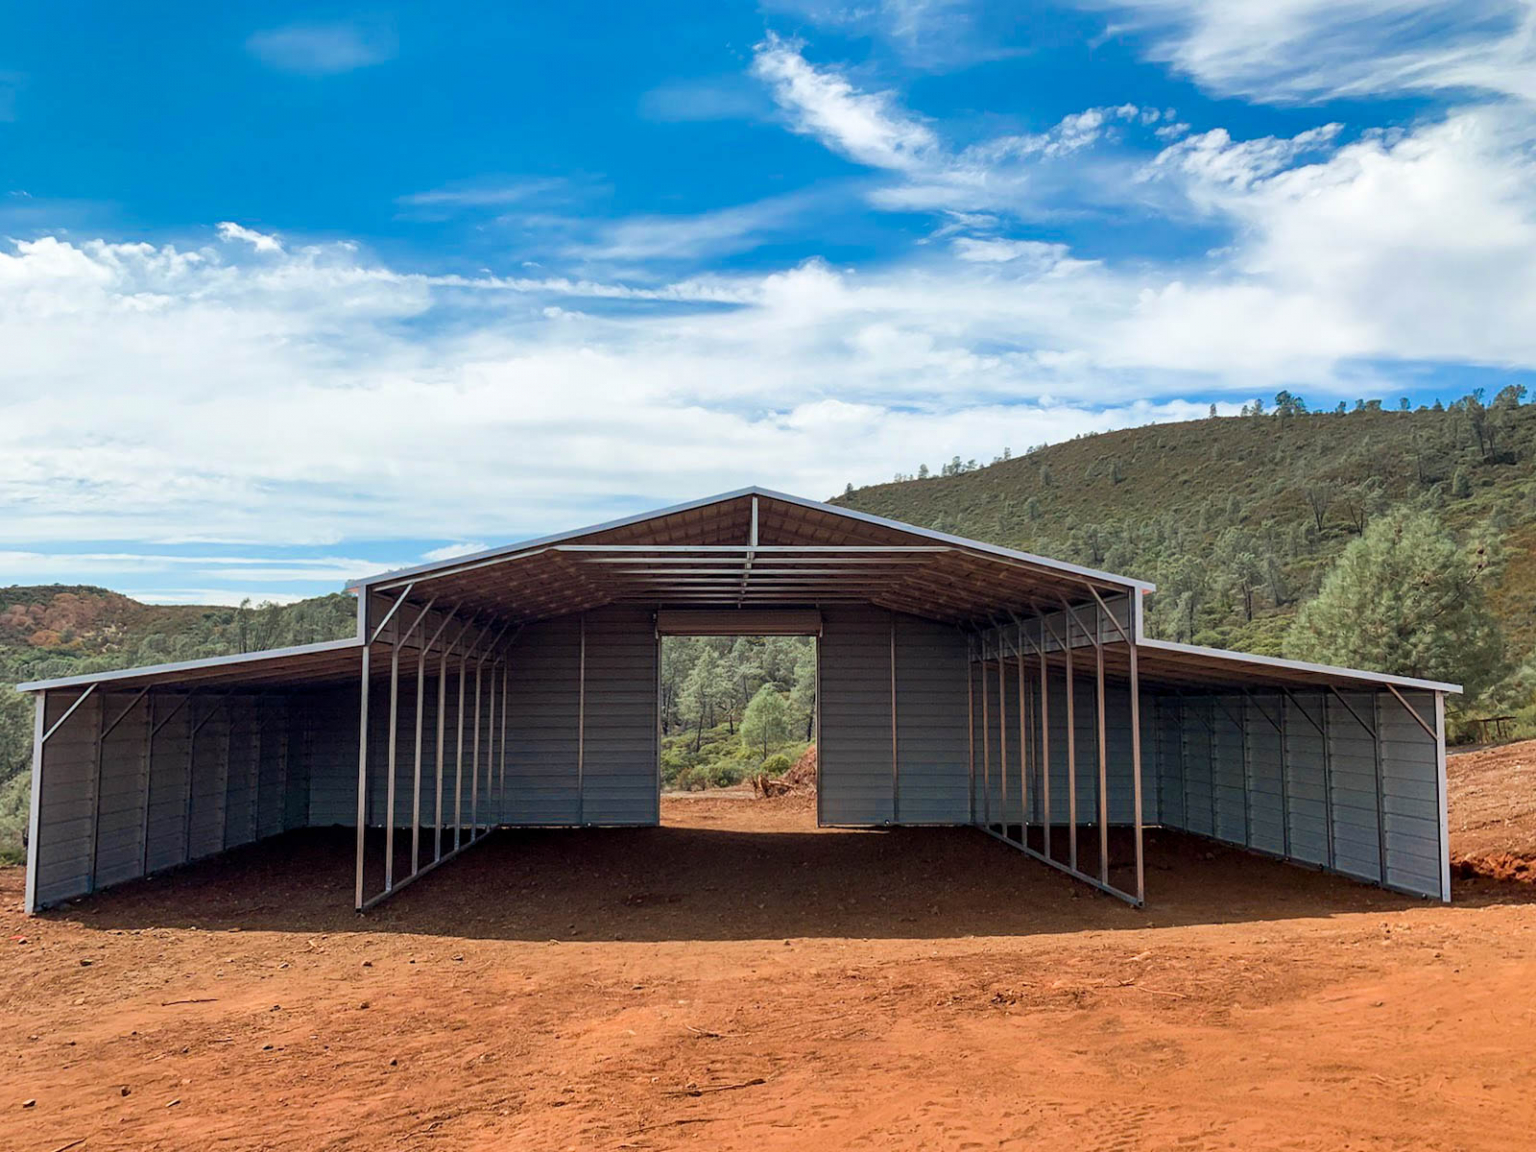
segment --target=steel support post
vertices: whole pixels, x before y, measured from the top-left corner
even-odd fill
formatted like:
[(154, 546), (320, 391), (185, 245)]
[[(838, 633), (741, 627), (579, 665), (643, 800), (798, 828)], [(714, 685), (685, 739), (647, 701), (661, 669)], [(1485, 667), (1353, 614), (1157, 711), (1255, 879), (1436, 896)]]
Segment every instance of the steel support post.
[(1043, 851), (1047, 859), (1051, 858), (1051, 835), (1053, 816), (1051, 801), (1050, 778), (1051, 769), (1048, 686), (1049, 672), (1043, 642), (1040, 651), (1040, 684), (1041, 700), (1040, 717), (1041, 739), (1041, 784)]
[(150, 813), (151, 809), (153, 776), (153, 748), (156, 731), (155, 722), (155, 696), (151, 693), (146, 696), (146, 727), (141, 759), (143, 782), (143, 802), (139, 834), (140, 862), (141, 866), (140, 875), (147, 875), (148, 869)]
[(1006, 668), (1007, 664), (1002, 631), (999, 627), (998, 677), (999, 707), (998, 711), (999, 729), (999, 741), (1000, 803), (999, 824), (1005, 835), (1008, 827), (1008, 799), (1007, 780), (1008, 766), (1007, 749)]
[(578, 678), (577, 781), (577, 825), (585, 824), (585, 792), (584, 769), (585, 734), (586, 676), (586, 614), (582, 613), (580, 619)]
[(1128, 644), (1130, 712), (1132, 751), (1136, 895), (1138, 902), (1145, 902), (1144, 832), (1142, 743), (1138, 657), (1137, 644), (1133, 641)]
[(433, 817), (434, 825), (434, 837), (433, 856), (434, 862), (442, 859), (444, 779), (444, 770), (446, 731), (446, 693), (448, 677), (448, 665), (451, 649), (450, 645), (445, 648), (439, 667), (435, 741), (435, 797)]
[(975, 646), (973, 637), (968, 642), (967, 674), (968, 732), (968, 780), (969, 820), (972, 825), (976, 824), (975, 799), (975, 706), (974, 701), (975, 663), (973, 659)]
[(455, 764), (453, 849), (457, 850), (461, 845), (464, 741), (464, 730), (467, 690), (467, 651), (460, 652), (457, 710), (456, 759)]
[(424, 727), (425, 673), (427, 649), (425, 645), (418, 649), (418, 655), (415, 688), (415, 710), (413, 758), (411, 861), (411, 874), (417, 873), (420, 866), (421, 796), (421, 782)]
[[(895, 612), (891, 612), (889, 618), (890, 624), (889, 665), (891, 723), (890, 727), (891, 751), (892, 822), (900, 823), (900, 775), (898, 741), (897, 641), (897, 620)], [(754, 498), (754, 521), (756, 503)]]
[(1436, 690), (1434, 694), (1435, 704), (1435, 727), (1440, 837), (1440, 865), (1442, 901), (1449, 904), (1451, 898), (1451, 884), (1449, 854), (1448, 791), (1445, 737), (1445, 694)]
[(26, 911), (29, 915), (38, 912), (37, 890), (41, 796), (44, 785), (44, 773), (45, 723), (48, 694), (45, 690), (36, 694), (34, 712), (32, 770), (32, 784), (30, 796), (27, 851), (28, 855), (24, 894)]
[(362, 912), (364, 903), (364, 868), (368, 797), (368, 735), (369, 713), (369, 683), (371, 667), (371, 648), (365, 645), (361, 654), (358, 788), (356, 822), (355, 909)]
[(474, 711), (474, 731), (472, 745), (471, 811), (470, 835), (471, 841), (479, 835), (479, 791), (481, 758), (483, 669), (477, 664), (475, 680)]
[(991, 796), (990, 724), (989, 705), (990, 689), (988, 683), (989, 662), (987, 641), (983, 634), (982, 645), (981, 684), (981, 709), (983, 792), (983, 825), (990, 829), (992, 825), (990, 804)]
[(387, 777), (386, 788), (384, 884), (385, 891), (392, 891), (394, 886), (394, 855), (398, 726), (399, 672), (400, 638), (397, 631), (391, 642), (390, 683), (387, 748)]
[(1078, 870), (1077, 800), (1075, 708), (1075, 677), (1070, 617), (1063, 620), (1066, 639), (1064, 650), (1066, 669), (1067, 768), (1069, 827), (1069, 863), (1074, 872)]
[[(1102, 636), (1095, 636), (1096, 706), (1097, 732), (1096, 743), (1098, 775), (1099, 870), (1101, 882), (1108, 884), (1109, 868), (1109, 812), (1107, 786), (1107, 733), (1104, 656)], [(1100, 622), (1096, 619), (1096, 627)]]

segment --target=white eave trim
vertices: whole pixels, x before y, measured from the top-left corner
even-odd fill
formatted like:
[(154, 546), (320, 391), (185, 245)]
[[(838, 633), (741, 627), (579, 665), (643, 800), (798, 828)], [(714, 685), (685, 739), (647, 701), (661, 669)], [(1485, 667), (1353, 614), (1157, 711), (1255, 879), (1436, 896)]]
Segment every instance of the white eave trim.
[(340, 651), (363, 646), (358, 637), (262, 651), (80, 675), (18, 684), (16, 692), (37, 692), (116, 681), (174, 677), (178, 673), (245, 664), (258, 664), (285, 658)]
[(1337, 666), (1331, 666), (1168, 641), (1138, 637), (1138, 647), (1148, 650), (1161, 651), (1204, 658), (1227, 663), (1282, 669), (1371, 683), (1389, 684), (1393, 686), (1447, 693), (1461, 693), (1462, 685), (1432, 681)]

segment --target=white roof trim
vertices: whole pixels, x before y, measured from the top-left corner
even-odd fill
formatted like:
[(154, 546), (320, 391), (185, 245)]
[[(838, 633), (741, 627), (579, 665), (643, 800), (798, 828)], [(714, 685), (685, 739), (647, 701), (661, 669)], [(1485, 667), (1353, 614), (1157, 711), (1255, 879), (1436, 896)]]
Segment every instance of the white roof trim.
[(1336, 666), (1331, 666), (1181, 643), (1138, 637), (1138, 647), (1212, 659), (1224, 662), (1305, 672), (1321, 675), (1437, 692), (1461, 693), (1462, 685), (1420, 679)]
[(246, 664), (254, 664), (291, 657), (340, 651), (363, 646), (358, 637), (276, 649), (140, 667), (22, 683), (15, 686), (18, 692), (34, 692), (131, 679), (136, 680), (148, 677), (170, 677), (183, 672)]
[(519, 542), (437, 562), (383, 572), (347, 586), (356, 592), (386, 582), (393, 584), (417, 576), (440, 575), (502, 559), (511, 559), (520, 553), (593, 534), (748, 496), (759, 496), (861, 522), (900, 531), (907, 534), (988, 555), (1025, 562), (1067, 574), (1149, 592), (1155, 589), (1155, 584), (1122, 575), (1100, 571), (1041, 556), (915, 526), (897, 521), (755, 486), (744, 488), (553, 535)]

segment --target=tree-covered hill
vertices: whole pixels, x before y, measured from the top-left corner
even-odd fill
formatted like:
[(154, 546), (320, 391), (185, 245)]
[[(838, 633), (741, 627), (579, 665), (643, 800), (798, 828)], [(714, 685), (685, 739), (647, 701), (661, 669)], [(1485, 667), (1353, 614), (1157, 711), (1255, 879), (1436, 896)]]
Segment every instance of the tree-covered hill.
[(1536, 647), (1536, 570), (1529, 557), (1536, 540), (1536, 405), (1521, 404), (1522, 389), (1508, 389), (1486, 407), (1476, 393), (1445, 408), (1392, 411), (1369, 405), (1345, 412), (1309, 413), (1297, 399), (1282, 392), (1276, 409), (1087, 436), (978, 466), (955, 459), (929, 477), (927, 465), (894, 483), (849, 490), (834, 503), (916, 524), (1152, 580), (1160, 587), (1149, 603), (1148, 629), (1154, 635), (1278, 655), (1293, 615), (1317, 590), (1332, 564), (1372, 520), (1401, 505), (1430, 508), (1463, 545), (1481, 550), (1488, 566), (1488, 595), (1504, 634), (1506, 653), (1516, 664)]

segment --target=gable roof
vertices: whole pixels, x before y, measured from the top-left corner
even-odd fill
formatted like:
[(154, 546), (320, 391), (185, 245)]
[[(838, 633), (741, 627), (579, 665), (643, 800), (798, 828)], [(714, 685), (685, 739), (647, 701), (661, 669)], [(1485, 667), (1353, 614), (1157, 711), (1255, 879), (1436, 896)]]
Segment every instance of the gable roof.
[(447, 560), (383, 573), (355, 584), (355, 591), (397, 596), (409, 585), (414, 603), (430, 594), (464, 609), (527, 621), (619, 602), (679, 606), (753, 606), (826, 603), (855, 599), (952, 622), (984, 621), (993, 613), (1033, 611), (1033, 605), (1090, 599), (1089, 588), (1115, 595), (1152, 590), (1150, 583), (756, 487), (750, 487), (646, 513)]

